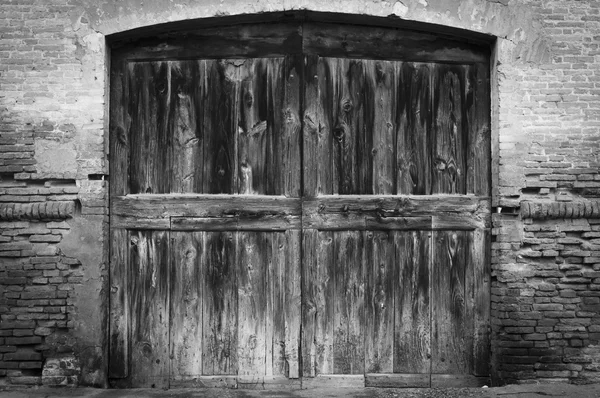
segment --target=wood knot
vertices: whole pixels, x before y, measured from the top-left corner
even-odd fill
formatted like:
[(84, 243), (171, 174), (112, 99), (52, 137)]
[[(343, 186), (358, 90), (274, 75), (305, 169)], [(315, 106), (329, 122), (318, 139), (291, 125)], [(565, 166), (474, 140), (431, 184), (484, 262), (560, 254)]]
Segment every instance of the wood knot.
[(349, 99), (344, 99), (342, 103), (342, 110), (347, 113), (351, 111), (353, 107), (353, 104), (351, 100)]

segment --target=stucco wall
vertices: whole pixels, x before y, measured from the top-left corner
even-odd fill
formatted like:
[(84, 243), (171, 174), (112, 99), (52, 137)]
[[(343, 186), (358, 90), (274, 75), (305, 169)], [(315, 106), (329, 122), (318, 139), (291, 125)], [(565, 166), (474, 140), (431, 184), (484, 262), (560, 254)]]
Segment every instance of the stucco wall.
[(600, 3), (595, 1), (429, 0), (378, 1), (348, 0), (327, 1), (211, 0), (200, 2), (185, 0), (4, 0), (0, 6), (0, 277), (0, 378), (9, 383), (39, 384), (43, 381), (48, 384), (75, 383), (105, 385), (105, 322), (107, 278), (107, 228), (106, 89), (108, 59), (105, 41), (106, 35), (155, 24), (188, 19), (297, 9), (370, 15), (427, 22), (485, 33), (498, 37), (493, 66), (493, 204), (498, 207), (494, 219), (492, 291), (492, 344), (494, 375), (497, 382), (543, 379), (597, 380), (600, 368), (600, 184), (599, 161), (600, 91)]

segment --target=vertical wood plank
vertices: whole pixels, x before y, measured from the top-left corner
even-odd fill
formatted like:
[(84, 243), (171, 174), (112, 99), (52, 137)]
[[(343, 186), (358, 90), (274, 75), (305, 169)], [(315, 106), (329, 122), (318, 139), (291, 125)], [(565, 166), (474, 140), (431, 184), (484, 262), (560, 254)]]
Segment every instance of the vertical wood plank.
[(110, 288), (110, 307), (109, 370), (109, 377), (116, 378), (123, 378), (128, 375), (129, 361), (129, 298), (128, 289), (129, 283), (127, 271), (129, 267), (128, 260), (128, 234), (127, 230), (121, 229), (112, 229), (111, 234)]
[(170, 322), (171, 370), (171, 379), (178, 380), (183, 380), (202, 375), (203, 343), (203, 332), (202, 301), (204, 286), (202, 264), (204, 246), (203, 244), (204, 232), (171, 232), (171, 255)]
[(396, 135), (395, 131), (396, 115), (395, 103), (397, 86), (395, 68), (396, 63), (388, 61), (365, 61), (365, 77), (367, 82), (366, 87), (374, 90), (373, 96), (366, 96), (373, 102), (369, 104), (365, 103), (365, 107), (372, 109), (372, 126), (368, 126), (372, 129), (372, 171), (373, 185), (371, 190), (373, 194), (396, 194)]
[(432, 194), (444, 193), (455, 194), (466, 194), (466, 146), (468, 133), (466, 129), (466, 115), (463, 108), (464, 100), (465, 74), (466, 66), (455, 66), (436, 64), (433, 76), (433, 88), (434, 92), (433, 107), (434, 120), (432, 131), (433, 136), (431, 141), (433, 152), (430, 166), (433, 172), (432, 183)]
[(204, 160), (202, 182), (202, 192), (207, 194), (228, 193), (237, 193), (237, 146), (239, 99), (239, 72), (236, 68), (218, 60), (200, 60), (199, 65), (199, 84), (202, 88), (201, 107), (203, 111), (201, 120), (202, 126), (201, 134), (204, 140), (203, 155)]
[(394, 311), (394, 294), (395, 258), (393, 232), (389, 231), (368, 231), (365, 246), (365, 255), (371, 257), (371, 261), (365, 261), (367, 280), (365, 311), (365, 372), (370, 373), (393, 373)]
[[(288, 197), (299, 197), (301, 189), (301, 172), (302, 172), (300, 143), (301, 139), (301, 130), (302, 124), (300, 119), (301, 101), (302, 57), (298, 56), (292, 57), (287, 57), (283, 65), (284, 71), (282, 76), (285, 80), (285, 84), (282, 84), (283, 92), (283, 115), (282, 113), (283, 124), (279, 140), (279, 156), (277, 168), (273, 170), (283, 174), (283, 192), (278, 191)], [(274, 137), (277, 138), (279, 129), (274, 129)]]
[(334, 303), (337, 299), (334, 292), (333, 231), (303, 230), (303, 252), (302, 289), (303, 311), (302, 325), (303, 377), (314, 377), (321, 374), (334, 374), (333, 363), (333, 345)]
[(467, 166), (467, 193), (484, 196), (491, 196), (490, 179), (490, 170), (491, 164), (490, 160), (491, 142), (490, 119), (490, 95), (489, 64), (475, 64), (468, 67), (466, 103), (465, 105), (468, 125)]
[(364, 263), (365, 259), (363, 255), (364, 237), (362, 231), (342, 231), (334, 233), (334, 260), (335, 268), (334, 337), (333, 353), (334, 373), (343, 374), (357, 374), (364, 373)]
[(202, 267), (204, 271), (203, 322), (203, 375), (224, 375), (237, 374), (238, 367), (237, 352), (237, 318), (238, 308), (237, 303), (238, 287), (238, 279), (236, 271), (236, 242), (235, 232), (204, 232), (202, 259)]
[(465, 277), (467, 241), (466, 232), (462, 231), (435, 231), (434, 235), (435, 239), (434, 258), (432, 272), (432, 374), (446, 374), (469, 373), (472, 354), (471, 336), (472, 326), (466, 326)]
[(267, 273), (265, 272), (272, 258), (270, 233), (264, 233), (249, 231), (240, 231), (238, 235), (237, 261), (238, 279), (238, 375), (265, 376), (266, 346), (265, 335), (266, 319)]
[(473, 374), (477, 376), (488, 376), (490, 373), (490, 342), (489, 338), (490, 316), (490, 280), (491, 270), (490, 247), (490, 232), (486, 230), (475, 229), (469, 236), (469, 257), (470, 267), (473, 271), (473, 318)]
[(171, 181), (169, 167), (163, 167), (171, 164), (171, 138), (167, 131), (167, 124), (169, 120), (170, 80), (170, 65), (166, 62), (138, 62), (129, 65), (129, 88), (131, 124), (130, 147), (130, 193), (169, 193)]
[(127, 63), (123, 58), (118, 58), (113, 60), (110, 76), (110, 112), (109, 129), (110, 149), (109, 153), (110, 157), (110, 196), (120, 196), (129, 193), (129, 175), (128, 171), (129, 163), (129, 156), (130, 134), (129, 127), (130, 123), (129, 116), (129, 75)]
[(131, 332), (132, 344), (131, 348), (130, 379), (131, 385), (138, 387), (169, 388), (169, 288), (170, 283), (169, 260), (169, 231), (135, 231), (130, 233), (130, 287), (129, 291), (131, 307)]
[(395, 231), (394, 235), (396, 255), (397, 279), (395, 294), (395, 302), (394, 365), (394, 373), (422, 374), (430, 372), (431, 338), (430, 277), (430, 257), (431, 257), (429, 232), (423, 231)]
[(334, 143), (333, 148), (333, 193), (346, 194), (371, 194), (373, 177), (372, 160), (372, 136), (369, 126), (372, 126), (373, 112), (373, 88), (366, 86), (368, 82), (365, 78), (365, 68), (362, 60), (338, 59), (325, 59), (329, 66), (330, 78), (334, 85), (339, 86), (339, 95), (334, 100), (338, 116), (334, 119), (333, 128)]
[(432, 103), (431, 66), (426, 64), (397, 63), (396, 68), (398, 87), (396, 103), (397, 147), (397, 193), (423, 195), (431, 193), (431, 136), (432, 116), (431, 111)]
[(302, 341), (301, 345), (302, 353), (302, 377), (315, 377), (316, 373), (314, 364), (316, 360), (316, 347), (315, 342), (316, 324), (317, 306), (316, 302), (317, 286), (316, 274), (317, 266), (317, 254), (316, 250), (318, 241), (318, 231), (313, 229), (306, 229), (302, 231), (302, 266), (301, 270), (302, 296), (302, 333), (301, 337)]
[(295, 379), (300, 377), (300, 354), (301, 308), (301, 300), (302, 296), (301, 287), (300, 269), (301, 253), (301, 232), (298, 230), (291, 230), (285, 232), (285, 240), (283, 248), (279, 247), (279, 250), (285, 249), (286, 253), (285, 270), (286, 268), (285, 281), (285, 300), (284, 304), (285, 324), (285, 355), (287, 366), (287, 378)]
[(283, 89), (285, 85), (283, 62), (283, 58), (272, 58), (268, 59), (248, 59), (239, 67), (242, 74), (241, 80), (239, 134), (238, 138), (239, 154), (239, 174), (240, 194), (264, 194), (271, 195), (283, 193), (282, 180), (283, 173), (278, 162), (281, 158), (280, 140), (274, 134), (281, 134), (283, 112), (281, 100)]
[(171, 174), (171, 193), (202, 193), (204, 159), (202, 127), (202, 122), (204, 109), (202, 99), (206, 88), (200, 74), (200, 61), (169, 61), (170, 75), (168, 125), (168, 132), (172, 137), (171, 157), (172, 161)]

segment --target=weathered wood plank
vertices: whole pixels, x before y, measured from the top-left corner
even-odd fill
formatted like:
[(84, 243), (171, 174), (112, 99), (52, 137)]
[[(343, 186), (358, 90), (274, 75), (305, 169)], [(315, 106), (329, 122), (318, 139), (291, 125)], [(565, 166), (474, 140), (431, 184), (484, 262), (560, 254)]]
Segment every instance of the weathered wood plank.
[(396, 107), (397, 143), (397, 194), (405, 194), (426, 195), (431, 193), (431, 179), (432, 169), (430, 141), (432, 119), (431, 110), (432, 106), (431, 83), (431, 66), (427, 64), (398, 63), (396, 70), (397, 78), (399, 84)]
[(363, 374), (359, 375), (353, 374), (354, 375), (342, 374), (326, 374), (315, 377), (307, 378), (302, 379), (302, 389), (326, 388), (327, 389), (341, 389), (348, 388), (359, 389), (365, 387), (365, 377)]
[(114, 57), (112, 61), (110, 77), (110, 88), (109, 130), (110, 148), (109, 152), (110, 160), (110, 196), (123, 195), (129, 194), (129, 183), (128, 178), (130, 134), (129, 127), (130, 124), (128, 108), (129, 104), (129, 95), (128, 82), (129, 76), (127, 63), (125, 59), (121, 57)]
[(321, 374), (330, 374), (334, 372), (333, 365), (333, 347), (334, 343), (333, 330), (335, 293), (334, 288), (334, 259), (333, 231), (304, 230), (302, 282), (303, 315), (302, 322), (303, 377), (314, 377)]
[(202, 188), (200, 192), (208, 194), (237, 193), (237, 153), (238, 147), (237, 143), (239, 102), (239, 71), (228, 62), (221, 60), (199, 60), (199, 66), (200, 70), (199, 77), (203, 89), (202, 108), (202, 117), (203, 155)]
[(469, 67), (467, 81), (466, 109), (468, 126), (467, 173), (467, 193), (483, 196), (491, 196), (491, 169), (490, 155), (491, 145), (490, 108), (490, 87), (489, 64), (477, 64)]
[(332, 171), (333, 193), (346, 194), (372, 194), (372, 135), (365, 132), (372, 122), (373, 87), (366, 87), (365, 68), (362, 60), (327, 58), (322, 58), (321, 62), (325, 63), (327, 72), (325, 83), (332, 85), (325, 90), (331, 91), (333, 97), (327, 100), (334, 101), (329, 114), (330, 124), (333, 128), (333, 167)]
[[(249, 195), (272, 194), (270, 183), (267, 174), (268, 167), (273, 165), (268, 163), (268, 149), (272, 149), (272, 132), (273, 126), (270, 122), (267, 110), (269, 106), (267, 94), (269, 84), (279, 85), (280, 81), (270, 82), (266, 74), (271, 60), (259, 59), (248, 59), (244, 60), (228, 60), (228, 69), (232, 69), (232, 73), (237, 73), (237, 79), (241, 87), (239, 103), (239, 113), (237, 141), (239, 150), (238, 155), (238, 193)], [(281, 62), (281, 58), (274, 61)]]
[(365, 148), (372, 151), (372, 170), (371, 175), (373, 180), (371, 190), (372, 194), (396, 194), (396, 105), (397, 92), (396, 63), (388, 61), (378, 61), (366, 60), (365, 67), (366, 88), (372, 88), (373, 94), (364, 96), (370, 103), (365, 103), (366, 119), (372, 119), (368, 126), (372, 132), (372, 148)]
[(435, 231), (434, 236), (434, 251), (433, 256), (431, 300), (432, 310), (432, 348), (431, 371), (435, 374), (467, 374), (471, 371), (472, 349), (472, 327), (466, 325), (465, 269), (466, 267), (467, 233), (463, 231)]
[(395, 306), (394, 361), (394, 372), (410, 374), (429, 374), (432, 338), (431, 334), (430, 281), (430, 259), (431, 255), (430, 232), (419, 231), (405, 232), (394, 232), (395, 245), (396, 273)]
[(287, 198), (280, 196), (225, 195), (129, 195), (122, 197), (114, 197), (111, 204), (111, 215), (119, 216), (144, 218), (195, 217), (202, 217), (206, 218), (215, 217), (237, 216), (241, 218), (248, 217), (273, 215), (288, 216), (301, 215), (301, 201), (296, 198)]
[(433, 93), (433, 116), (431, 144), (432, 152), (430, 167), (432, 171), (432, 181), (431, 194), (466, 194), (466, 155), (465, 150), (468, 137), (466, 114), (464, 107), (466, 66), (451, 66), (437, 64), (434, 68), (432, 83)]
[(202, 124), (204, 109), (203, 99), (206, 91), (206, 83), (201, 69), (202, 61), (168, 61), (167, 65), (170, 72), (168, 90), (167, 108), (165, 114), (168, 119), (166, 125), (172, 143), (170, 156), (172, 163), (170, 177), (171, 193), (202, 193), (204, 156), (203, 128)]
[(219, 231), (242, 230), (267, 231), (282, 231), (301, 228), (301, 223), (300, 216), (280, 216), (266, 215), (268, 216), (250, 217), (237, 217), (233, 216), (225, 217), (211, 217), (207, 218), (201, 217), (171, 217), (171, 230), (188, 230)]
[(323, 78), (321, 75), (322, 64), (317, 56), (304, 56), (303, 81), (303, 101), (304, 109), (302, 134), (303, 144), (303, 196), (310, 198), (317, 196), (321, 189), (325, 193), (329, 193), (328, 188), (330, 184), (326, 177), (329, 173), (330, 167), (319, 167), (320, 164), (329, 165), (331, 160), (330, 156), (327, 155), (323, 156), (320, 151), (323, 149), (323, 140), (330, 140), (330, 135), (324, 125), (326, 119), (323, 115), (320, 93), (320, 82)]
[(335, 57), (379, 59), (389, 60), (393, 59), (416, 62), (456, 62), (460, 63), (487, 62), (488, 54), (479, 47), (464, 41), (454, 40), (432, 34), (393, 28), (325, 23), (308, 22), (303, 25), (303, 49), (306, 53), (324, 55)]
[(165, 169), (164, 165), (171, 166), (171, 139), (167, 131), (167, 124), (169, 120), (170, 74), (170, 68), (168, 62), (138, 62), (129, 64), (128, 72), (129, 76), (129, 112), (131, 119), (129, 152), (130, 157), (129, 168), (129, 193), (169, 193), (171, 188), (170, 168)]
[(364, 231), (341, 231), (333, 233), (334, 257), (333, 261), (335, 284), (334, 290), (333, 347), (333, 372), (337, 374), (357, 374), (364, 373), (364, 301), (365, 281), (364, 270), (365, 266), (364, 249)]
[(285, 298), (284, 305), (285, 323), (284, 327), (286, 368), (287, 372), (283, 374), (292, 379), (296, 379), (300, 377), (300, 351), (301, 313), (301, 302), (302, 298), (301, 283), (301, 231), (287, 231), (285, 235), (286, 239), (283, 248), (286, 252), (286, 260), (284, 264), (286, 269), (285, 281)]
[(442, 215), (432, 217), (432, 229), (437, 230), (473, 230), (479, 228), (487, 228), (491, 227), (490, 215), (480, 214), (461, 215), (453, 214), (444, 214)]
[(134, 230), (167, 230), (171, 227), (171, 223), (169, 218), (155, 218), (139, 217), (133, 216), (133, 217), (114, 215), (111, 219), (111, 227), (114, 228)]
[[(301, 24), (276, 22), (256, 24), (239, 24), (239, 20), (229, 26), (215, 26), (198, 28), (198, 23), (194, 23), (193, 28), (187, 30), (175, 32), (171, 30), (157, 39), (146, 39), (142, 45), (138, 43), (128, 46), (123, 46), (118, 49), (118, 53), (126, 53), (129, 59), (135, 60), (158, 59), (224, 58), (237, 58), (243, 53), (247, 58), (284, 56), (288, 54), (300, 54), (302, 44), (299, 32)], [(154, 30), (146, 37), (155, 35), (156, 31)]]
[(473, 280), (473, 310), (474, 314), (473, 327), (473, 374), (477, 376), (489, 376), (490, 372), (490, 338), (489, 334), (490, 324), (490, 287), (491, 269), (490, 230), (475, 230), (469, 236), (469, 260), (474, 273)]
[[(301, 176), (302, 172), (300, 143), (302, 130), (302, 123), (300, 118), (302, 93), (301, 92), (301, 85), (303, 69), (302, 61), (304, 57), (298, 56), (287, 57), (283, 65), (284, 69), (282, 75), (285, 83), (282, 87), (282, 102), (281, 115), (277, 114), (273, 116), (275, 124), (274, 135), (276, 139), (279, 135), (278, 148), (275, 149), (275, 155), (279, 157), (277, 161), (277, 168), (271, 171), (281, 173), (283, 180), (282, 184), (283, 188), (281, 193), (288, 197), (299, 197), (301, 190)], [(282, 125), (279, 129), (277, 123), (280, 116)], [(278, 102), (274, 102), (274, 107), (278, 106)]]
[(238, 282), (238, 375), (265, 376), (266, 348), (265, 334), (266, 320), (267, 272), (268, 264), (272, 261), (271, 244), (271, 234), (256, 232), (238, 232), (237, 262)]
[(301, 314), (300, 245), (300, 231), (289, 231), (285, 233), (273, 234), (272, 249), (274, 259), (270, 289), (271, 294), (268, 295), (268, 300), (272, 300), (271, 310), (272, 314), (272, 322), (270, 327), (267, 323), (266, 329), (272, 328), (272, 338), (268, 339), (269, 331), (267, 329), (267, 355), (270, 349), (268, 345), (272, 345), (272, 355), (266, 358), (268, 376), (269, 363), (272, 362), (272, 374), (286, 376), (290, 378), (299, 378), (300, 320)]
[(238, 368), (237, 350), (238, 346), (238, 324), (237, 320), (238, 308), (238, 272), (236, 272), (236, 232), (204, 232), (202, 265), (205, 283), (203, 301), (203, 375), (218, 375), (237, 374)]
[(110, 233), (111, 237), (110, 284), (110, 310), (109, 365), (109, 377), (114, 378), (122, 378), (127, 377), (129, 369), (129, 332), (130, 314), (128, 268), (129, 270), (128, 253), (129, 240), (127, 230), (113, 228)]
[(365, 225), (367, 230), (428, 230), (432, 228), (432, 217), (425, 216), (413, 217), (377, 217), (365, 216)]
[(485, 385), (490, 385), (490, 377), (479, 377), (467, 374), (431, 374), (431, 388), (453, 388), (476, 387), (481, 387)]
[(402, 374), (365, 374), (365, 387), (392, 388), (425, 388), (430, 387), (430, 373), (418, 373), (414, 374), (404, 373)]
[(171, 232), (170, 320), (169, 326), (170, 330), (171, 369), (170, 376), (171, 380), (175, 379), (196, 377), (202, 375), (202, 368), (203, 354), (202, 350), (203, 340), (203, 297), (206, 284), (203, 279), (202, 260), (204, 256), (204, 234), (200, 232), (191, 233), (183, 232)]
[(131, 355), (129, 380), (132, 386), (140, 387), (169, 388), (170, 363), (169, 358), (169, 292), (170, 279), (169, 265), (169, 232), (163, 231), (136, 231), (130, 233), (129, 273), (129, 291), (131, 310)]
[(365, 348), (365, 372), (370, 373), (393, 373), (394, 343), (394, 287), (396, 262), (394, 246), (394, 233), (389, 231), (366, 231), (365, 246), (366, 289), (365, 300), (365, 336), (364, 340)]

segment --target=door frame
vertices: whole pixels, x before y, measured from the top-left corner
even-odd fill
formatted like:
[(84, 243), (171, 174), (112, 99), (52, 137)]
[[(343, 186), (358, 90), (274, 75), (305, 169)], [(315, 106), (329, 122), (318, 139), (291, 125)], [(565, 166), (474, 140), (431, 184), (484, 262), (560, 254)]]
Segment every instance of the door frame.
[[(277, 39), (273, 45), (267, 37), (264, 46), (254, 46), (233, 35), (234, 39), (226, 41), (231, 47), (225, 57), (285, 56), (303, 53), (305, 46), (301, 37), (293, 27), (308, 24), (319, 24), (334, 27), (338, 25), (353, 25), (356, 29), (391, 28), (398, 36), (407, 35), (415, 39), (405, 48), (395, 43), (395, 51), (390, 58), (389, 47), (383, 46), (380, 53), (371, 54), (374, 58), (397, 59), (416, 62), (439, 61), (449, 63), (459, 63), (465, 57), (469, 58), (468, 62), (479, 62), (484, 58), (490, 60), (494, 38), (484, 34), (436, 25), (386, 18), (301, 11), (242, 16), (210, 18), (170, 23), (113, 34), (106, 38), (111, 50), (111, 65), (117, 65), (129, 60), (164, 59), (186, 59), (216, 48), (214, 45), (196, 46), (192, 44), (207, 31), (222, 29), (226, 32), (232, 33), (245, 25), (249, 26), (258, 23), (292, 27), (286, 31), (285, 40), (288, 45), (284, 50)], [(119, 217), (119, 210), (125, 201), (113, 197), (113, 186), (122, 187), (124, 182), (112, 173), (119, 170), (116, 151), (111, 151), (110, 200), (110, 227), (112, 232), (131, 225), (131, 220)], [(316, 39), (311, 45), (315, 53), (327, 56), (350, 57), (366, 57), (364, 50), (324, 45)], [(421, 45), (430, 48), (433, 39), (435, 56), (413, 54), (412, 49)], [(166, 217), (150, 220), (138, 220), (140, 228), (149, 224), (166, 227)], [(127, 300), (119, 289), (115, 294), (110, 294), (112, 324), (116, 324), (112, 311), (117, 296), (121, 295), (121, 300)], [(111, 266), (109, 270), (109, 286), (114, 290), (114, 282), (119, 276), (119, 271)], [(111, 263), (125, 255), (109, 245)], [(163, 43), (161, 53), (144, 50), (155, 47)], [(117, 378), (121, 370), (112, 373), (112, 377)], [(111, 78), (111, 96), (115, 86)], [(109, 329), (107, 341), (111, 342), (111, 333)], [(118, 136), (119, 132), (112, 132), (111, 137)], [(111, 111), (110, 123), (115, 116)], [(490, 205), (483, 210), (488, 214)], [(169, 225), (173, 215), (168, 215)], [(490, 174), (488, 181), (493, 181)], [(310, 193), (306, 198), (311, 199)]]

